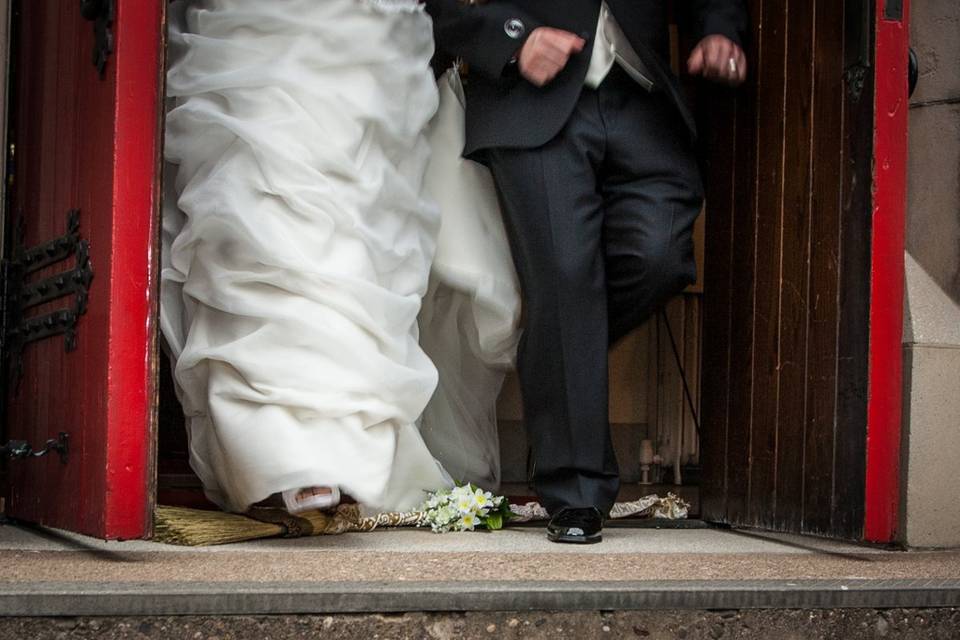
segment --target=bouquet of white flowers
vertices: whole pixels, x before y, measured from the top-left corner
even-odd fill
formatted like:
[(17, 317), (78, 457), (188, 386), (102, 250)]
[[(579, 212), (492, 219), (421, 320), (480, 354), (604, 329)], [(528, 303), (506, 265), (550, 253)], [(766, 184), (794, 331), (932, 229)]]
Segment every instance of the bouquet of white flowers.
[(471, 531), (477, 529), (497, 530), (503, 528), (504, 522), (512, 516), (508, 502), (503, 496), (496, 496), (472, 484), (467, 484), (448, 490), (441, 490), (432, 494), (419, 510), (424, 513), (423, 526), (429, 525), (435, 533), (454, 531)]

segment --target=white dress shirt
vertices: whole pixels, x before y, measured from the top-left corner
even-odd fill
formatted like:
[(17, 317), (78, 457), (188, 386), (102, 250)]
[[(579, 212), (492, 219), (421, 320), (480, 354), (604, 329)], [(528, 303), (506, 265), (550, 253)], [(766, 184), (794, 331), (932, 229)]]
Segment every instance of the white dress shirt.
[(631, 45), (610, 11), (606, 1), (604, 0), (601, 7), (593, 51), (585, 80), (585, 86), (596, 89), (607, 76), (615, 63), (620, 65), (635, 81), (649, 91), (654, 87), (649, 72)]

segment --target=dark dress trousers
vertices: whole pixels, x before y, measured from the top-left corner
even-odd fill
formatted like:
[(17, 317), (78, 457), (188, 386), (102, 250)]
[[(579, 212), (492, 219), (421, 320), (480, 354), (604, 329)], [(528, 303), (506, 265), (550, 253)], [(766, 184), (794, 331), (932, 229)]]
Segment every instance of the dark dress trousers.
[[(490, 166), (500, 195), (514, 259), (523, 290), (526, 325), (519, 349), (518, 366), (526, 425), (533, 453), (535, 487), (544, 506), (552, 513), (563, 507), (595, 507), (607, 514), (620, 488), (608, 421), (607, 346), (643, 322), (649, 315), (696, 278), (691, 230), (702, 205), (702, 186), (693, 150), (694, 124), (668, 65), (667, 3), (662, 0), (607, 0), (611, 11), (656, 85), (649, 93), (616, 65), (596, 90), (584, 86), (601, 4), (601, 0), (494, 0), (473, 4), (457, 0), (427, 0), (439, 48), (468, 62), (466, 153)], [(551, 83), (540, 89), (520, 77), (513, 60), (528, 34), (543, 25), (581, 34), (588, 44)], [(739, 43), (747, 20), (740, 0), (677, 0), (683, 23), (697, 37), (720, 33)]]

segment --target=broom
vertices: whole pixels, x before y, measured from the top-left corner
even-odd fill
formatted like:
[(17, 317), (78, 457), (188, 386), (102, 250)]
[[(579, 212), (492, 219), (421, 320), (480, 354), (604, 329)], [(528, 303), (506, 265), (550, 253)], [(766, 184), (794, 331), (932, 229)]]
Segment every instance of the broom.
[(154, 540), (167, 544), (187, 546), (202, 546), (224, 544), (280, 536), (286, 531), (282, 525), (259, 521), (242, 515), (214, 511), (165, 506), (158, 506), (155, 511), (154, 520)]
[(424, 514), (420, 512), (398, 513), (382, 513), (372, 517), (361, 517), (358, 504), (343, 504), (334, 512), (310, 511), (292, 516), (282, 508), (254, 507), (244, 515), (179, 507), (159, 506), (155, 509), (154, 528), (154, 540), (162, 543), (186, 546), (206, 546), (232, 543), (274, 537), (299, 537), (319, 535), (333, 535), (350, 532), (371, 531), (377, 528), (390, 527), (420, 526), (424, 521)]

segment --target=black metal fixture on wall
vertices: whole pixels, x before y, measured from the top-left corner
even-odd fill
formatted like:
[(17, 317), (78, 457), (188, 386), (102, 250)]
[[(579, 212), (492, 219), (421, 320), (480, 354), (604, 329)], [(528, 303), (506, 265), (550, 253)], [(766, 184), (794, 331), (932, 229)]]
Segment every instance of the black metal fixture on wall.
[[(17, 232), (18, 237), (10, 258), (3, 261), (0, 276), (3, 288), (0, 336), (0, 350), (10, 371), (16, 392), (22, 371), (22, 353), (29, 343), (55, 336), (64, 336), (64, 345), (67, 352), (75, 350), (77, 345), (77, 326), (81, 317), (86, 313), (93, 274), (88, 241), (80, 237), (80, 211), (75, 209), (68, 212), (66, 233), (34, 247), (24, 247), (22, 229)], [(36, 279), (42, 271), (58, 263), (73, 260), (71, 268)], [(60, 307), (45, 313), (37, 313), (41, 306), (54, 301), (65, 301)]]
[(59, 456), (61, 463), (66, 464), (68, 460), (69, 446), (69, 435), (65, 432), (60, 432), (57, 439), (48, 439), (43, 448), (39, 450), (35, 450), (28, 442), (20, 440), (13, 440), (4, 445), (0, 445), (0, 459), (22, 460), (43, 457), (50, 453), (55, 453)]

